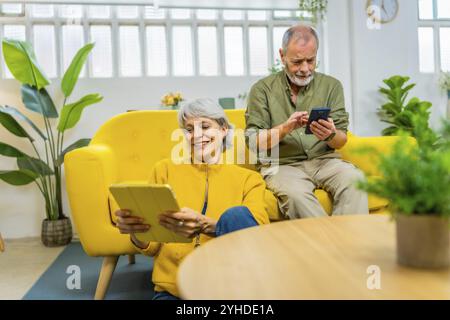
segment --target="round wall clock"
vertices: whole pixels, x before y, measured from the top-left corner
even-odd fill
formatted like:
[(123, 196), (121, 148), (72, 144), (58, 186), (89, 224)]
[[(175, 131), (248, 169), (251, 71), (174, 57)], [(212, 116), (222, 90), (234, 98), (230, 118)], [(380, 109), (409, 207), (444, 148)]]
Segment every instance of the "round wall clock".
[(382, 24), (388, 23), (394, 20), (398, 13), (399, 9), (399, 5), (398, 0), (367, 0), (366, 8), (366, 12), (370, 19), (377, 23), (384, 23)]

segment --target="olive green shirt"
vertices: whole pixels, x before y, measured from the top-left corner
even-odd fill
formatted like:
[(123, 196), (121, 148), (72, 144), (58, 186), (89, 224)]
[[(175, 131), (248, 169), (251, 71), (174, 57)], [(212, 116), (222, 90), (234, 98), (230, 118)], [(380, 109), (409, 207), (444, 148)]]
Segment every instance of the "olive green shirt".
[[(259, 129), (271, 129), (287, 121), (292, 114), (297, 111), (306, 111), (310, 113), (313, 107), (327, 107), (331, 108), (330, 116), (333, 120), (337, 129), (347, 133), (349, 115), (345, 109), (343, 87), (337, 79), (317, 72), (314, 73), (314, 78), (308, 86), (301, 88), (298, 94), (296, 106), (291, 99), (291, 88), (286, 74), (284, 70), (258, 81), (251, 89), (249, 94), (245, 116), (247, 133), (249, 136)], [(319, 140), (313, 135), (306, 135), (304, 127), (293, 131), (282, 140), (278, 146), (279, 158), (279, 164), (289, 164), (318, 157), (325, 158), (334, 158), (339, 156), (327, 143)]]

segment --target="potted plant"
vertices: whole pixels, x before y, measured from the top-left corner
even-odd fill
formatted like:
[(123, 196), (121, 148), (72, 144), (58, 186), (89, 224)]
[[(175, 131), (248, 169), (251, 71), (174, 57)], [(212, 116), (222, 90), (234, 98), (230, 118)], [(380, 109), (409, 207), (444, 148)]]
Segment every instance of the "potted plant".
[(275, 74), (283, 70), (283, 65), (280, 59), (276, 59), (275, 63), (271, 66), (268, 70), (270, 74)]
[(447, 119), (450, 119), (450, 72), (442, 72), (440, 78), (439, 84), (441, 89), (445, 92), (447, 93), (447, 99), (448, 97), (447, 104), (447, 108), (446, 113)]
[(387, 97), (388, 102), (382, 105), (378, 110), (378, 115), (381, 121), (391, 125), (382, 131), (382, 135), (387, 136), (397, 135), (401, 130), (410, 133), (413, 137), (417, 138), (416, 129), (413, 122), (413, 118), (418, 118), (421, 122), (421, 126), (422, 128), (424, 123), (427, 128), (429, 122), (431, 103), (427, 101), (421, 101), (419, 98), (415, 97), (406, 102), (410, 90), (414, 88), (416, 84), (407, 84), (410, 78), (397, 75), (382, 81), (389, 87), (387, 88), (383, 87), (378, 90)]
[(314, 25), (319, 21), (324, 19), (327, 11), (328, 0), (299, 0), (299, 6), (298, 4), (299, 9), (302, 13), (306, 13), (306, 15), (302, 14), (299, 16), (300, 20), (305, 20), (310, 19)]
[(179, 103), (184, 100), (180, 92), (173, 93), (171, 92), (167, 94), (162, 98), (161, 102), (164, 107), (170, 107), (175, 110), (179, 108)]
[[(411, 143), (407, 133), (403, 132), (399, 141), (390, 154), (379, 155), (379, 169), (383, 178), (379, 180), (363, 181), (358, 184), (359, 188), (375, 195), (389, 200), (391, 213), (396, 222), (397, 252), (397, 258), (400, 265), (422, 268), (445, 268), (450, 266), (450, 123), (448, 119), (444, 124), (441, 138), (435, 132), (429, 130), (418, 122), (417, 127), (423, 129), (417, 131), (417, 143)], [(419, 121), (417, 116), (413, 118), (413, 122)]]
[[(95, 44), (87, 44), (78, 51), (65, 73), (61, 82), (61, 89), (64, 99), (59, 113), (56, 108), (53, 100), (46, 89), (50, 82), (36, 60), (35, 54), (30, 44), (26, 42), (8, 39), (3, 39), (2, 44), (3, 53), (5, 62), (15, 79), (21, 83), (21, 97), (26, 109), (41, 115), (45, 126), (44, 132), (18, 109), (10, 106), (0, 106), (0, 123), (11, 133), (18, 137), (28, 140), (34, 152), (33, 156), (10, 145), (0, 142), (0, 155), (16, 158), (18, 170), (0, 170), (0, 179), (10, 184), (19, 186), (31, 183), (35, 183), (44, 198), (46, 218), (42, 225), (42, 242), (47, 246), (53, 246), (64, 245), (70, 242), (72, 237), (72, 229), (70, 220), (63, 214), (62, 199), (61, 171), (64, 160), (64, 155), (70, 151), (88, 145), (90, 139), (81, 139), (70, 145), (64, 149), (64, 137), (66, 130), (73, 128), (78, 122), (85, 107), (99, 102), (104, 98), (98, 94), (89, 94), (76, 101), (68, 103), (81, 71), (89, 54), (93, 48)], [(22, 126), (19, 121), (27, 124), (36, 134), (42, 143), (43, 151), (39, 151), (34, 137), (26, 130)], [(53, 123), (57, 120), (58, 122), (56, 130)]]

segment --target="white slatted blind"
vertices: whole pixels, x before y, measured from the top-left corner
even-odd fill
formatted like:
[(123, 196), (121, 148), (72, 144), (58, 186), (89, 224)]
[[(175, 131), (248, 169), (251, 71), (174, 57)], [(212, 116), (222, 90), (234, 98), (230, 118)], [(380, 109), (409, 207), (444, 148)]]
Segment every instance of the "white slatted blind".
[(141, 58), (141, 53), (139, 33), (139, 26), (119, 26), (120, 50), (120, 72), (122, 76), (127, 77), (134, 77), (142, 75)]
[(49, 77), (57, 77), (56, 55), (55, 34), (55, 27), (52, 25), (33, 25), (33, 32), (34, 35), (33, 40), (34, 48), (36, 55), (36, 57), (41, 66), (44, 70), (45, 74)]
[(155, 8), (150, 6), (146, 6), (144, 12), (144, 17), (147, 19), (165, 19), (166, 15), (166, 10), (164, 9), (155, 9)]
[(244, 19), (244, 12), (240, 10), (223, 10), (223, 19), (226, 20), (240, 20)]
[(264, 75), (268, 74), (268, 54), (267, 31), (267, 27), (249, 27), (249, 36), (250, 50), (249, 54), (250, 60), (250, 75)]
[(263, 21), (267, 20), (267, 11), (261, 10), (248, 10), (247, 13), (248, 20), (253, 21)]
[(2, 5), (1, 6), (1, 11), (2, 13), (15, 15), (22, 14), (23, 12), (23, 6), (20, 4), (4, 4)]
[[(79, 25), (63, 25), (62, 28), (62, 37), (63, 59), (63, 65), (62, 76), (69, 66), (73, 58), (80, 48), (84, 46), (85, 44), (84, 36), (83, 27)], [(85, 66), (80, 74), (80, 78), (85, 76)]]
[(433, 19), (433, 0), (419, 0), (419, 19)]
[(239, 76), (244, 74), (244, 62), (243, 39), (243, 27), (224, 27), (225, 57), (225, 69), (226, 75), (233, 76)]
[(83, 15), (83, 7), (80, 5), (63, 5), (61, 6), (60, 7), (60, 13), (61, 17), (68, 18), (81, 18)]
[(118, 6), (117, 9), (117, 17), (119, 18), (128, 19), (137, 18), (138, 16), (138, 7), (136, 6)]
[(191, 26), (174, 26), (172, 36), (172, 53), (173, 71), (173, 75), (178, 76), (191, 76), (194, 74), (193, 65), (192, 40)]
[(198, 44), (199, 66), (199, 74), (203, 76), (213, 76), (218, 75), (218, 59), (217, 36), (217, 28), (214, 26), (203, 26), (198, 28)]
[(163, 26), (147, 26), (146, 29), (147, 56), (147, 62), (148, 70), (147, 74), (150, 76), (163, 76), (167, 75), (167, 51), (166, 28)]
[(273, 12), (274, 18), (282, 19), (286, 19), (292, 17), (292, 12), (287, 10), (278, 10)]
[[(25, 41), (26, 39), (26, 31), (25, 26), (21, 25), (4, 25), (3, 28), (3, 36), (6, 38), (20, 40)], [(14, 78), (4, 62), (3, 60), (3, 65), (5, 78)]]
[(447, 28), (440, 28), (440, 44), (441, 66), (441, 70), (445, 71), (446, 72), (450, 72), (450, 28), (446, 27)]
[(277, 59), (281, 61), (280, 53), (279, 55), (279, 50), (282, 46), (282, 40), (284, 33), (290, 28), (286, 26), (287, 27), (274, 27), (273, 30), (273, 58), (274, 56), (273, 62), (276, 62)]
[(24, 25), (4, 25), (3, 28), (3, 36), (6, 38), (15, 39), (24, 41), (26, 38), (26, 30)]
[(92, 25), (90, 28), (90, 41), (95, 42), (95, 46), (91, 53), (91, 75), (94, 77), (112, 77), (113, 73), (112, 56), (111, 33), (111, 26), (107, 25)]
[(88, 10), (90, 19), (91, 18), (100, 19), (105, 19), (110, 18), (111, 14), (111, 9), (109, 6), (99, 5), (90, 5)]
[(198, 9), (200, 10), (196, 10), (196, 15), (197, 19), (204, 20), (213, 20), (217, 19), (217, 10), (203, 9)]
[(450, 17), (450, 1), (448, 0), (437, 0), (437, 7), (438, 19), (449, 19)]
[(32, 5), (31, 8), (31, 14), (33, 17), (40, 18), (49, 18), (54, 16), (55, 14), (54, 6), (52, 5)]
[(419, 28), (418, 32), (419, 42), (419, 64), (420, 72), (431, 73), (435, 71), (435, 61), (434, 54), (435, 50), (434, 43), (434, 32), (433, 28), (429, 27), (425, 27), (423, 28)]
[(174, 19), (190, 19), (191, 17), (191, 10), (187, 9), (172, 9), (170, 10), (171, 18)]

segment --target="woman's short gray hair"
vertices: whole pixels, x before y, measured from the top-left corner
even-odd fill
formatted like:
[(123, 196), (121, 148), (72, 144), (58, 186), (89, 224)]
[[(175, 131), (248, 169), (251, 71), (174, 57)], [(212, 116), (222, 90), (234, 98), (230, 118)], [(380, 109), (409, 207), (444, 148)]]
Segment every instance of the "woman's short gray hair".
[(224, 150), (230, 148), (233, 143), (233, 132), (234, 127), (229, 121), (225, 113), (223, 108), (215, 101), (211, 99), (207, 98), (201, 98), (188, 102), (182, 103), (180, 109), (178, 113), (178, 120), (180, 128), (185, 128), (185, 121), (189, 118), (197, 118), (202, 117), (210, 119), (216, 121), (223, 129), (224, 127), (228, 128), (228, 132), (224, 140)]

